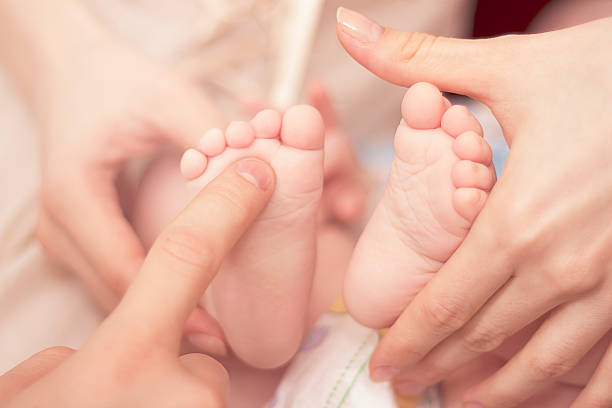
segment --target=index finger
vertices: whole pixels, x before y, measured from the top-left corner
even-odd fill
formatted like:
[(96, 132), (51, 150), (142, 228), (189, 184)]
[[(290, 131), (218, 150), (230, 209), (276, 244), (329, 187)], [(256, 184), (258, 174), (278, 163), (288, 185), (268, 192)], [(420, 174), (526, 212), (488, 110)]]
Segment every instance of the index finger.
[(417, 363), (438, 344), (464, 325), (510, 277), (512, 270), (499, 249), (495, 248), (494, 230), (496, 215), (503, 212), (496, 211), (494, 192), (463, 243), (436, 275), (414, 299), (395, 322), (382, 339), (371, 359), (370, 366), (372, 379), (376, 381), (387, 381), (402, 369)]
[(139, 273), (115, 312), (130, 322), (130, 337), (152, 336), (158, 341), (166, 342), (169, 347), (178, 349), (183, 327), (187, 318), (212, 280), (226, 255), (266, 205), (274, 189), (275, 177), (270, 165), (258, 159), (244, 159), (232, 165), (202, 190), (197, 196), (159, 236), (153, 245)]

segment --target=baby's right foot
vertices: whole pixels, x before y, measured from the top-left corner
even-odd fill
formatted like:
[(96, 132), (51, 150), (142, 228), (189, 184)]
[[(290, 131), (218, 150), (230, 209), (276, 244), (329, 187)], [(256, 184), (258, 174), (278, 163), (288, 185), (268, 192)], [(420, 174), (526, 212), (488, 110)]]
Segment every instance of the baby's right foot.
[(216, 128), (204, 134), (198, 149), (189, 149), (184, 155), (181, 164), (182, 173), (189, 180), (188, 185), (195, 191), (199, 191), (227, 167), (240, 158), (257, 157), (270, 163), (276, 174), (276, 188), (268, 204), (227, 256), (203, 299), (204, 305), (218, 320), (232, 349), (236, 355), (250, 365), (260, 368), (272, 368), (283, 364), (297, 351), (305, 330), (310, 292), (316, 260), (316, 227), (323, 183), (323, 161), (324, 127), (320, 114), (311, 106), (294, 106), (283, 115), (271, 110), (263, 110), (250, 122), (232, 122), (225, 133)]
[(480, 123), (462, 106), (452, 106), (432, 84), (419, 83), (409, 89), (402, 103), (402, 119), (395, 137), (395, 155), (384, 195), (357, 244), (345, 281), (344, 296), (347, 307), (356, 320), (369, 327), (381, 328), (390, 326), (411, 301), (463, 241), (495, 182), (495, 172), (491, 162), (492, 156), (490, 148), (483, 138)]

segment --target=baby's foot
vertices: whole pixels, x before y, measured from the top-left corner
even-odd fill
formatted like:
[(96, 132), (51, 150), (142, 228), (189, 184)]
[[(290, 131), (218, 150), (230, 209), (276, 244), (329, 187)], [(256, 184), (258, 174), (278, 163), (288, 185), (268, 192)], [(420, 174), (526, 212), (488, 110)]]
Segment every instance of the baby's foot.
[(482, 137), (482, 130), (478, 122), (463, 106), (452, 106), (432, 84), (419, 83), (409, 89), (402, 103), (402, 119), (395, 137), (395, 155), (384, 195), (364, 231), (357, 245), (345, 280), (344, 295), (349, 312), (362, 324), (376, 328), (389, 326), (457, 248), (464, 238), (483, 205), (495, 181), (495, 175), (490, 148)]
[(292, 357), (302, 341), (316, 257), (316, 224), (323, 183), (323, 158), (324, 128), (320, 114), (310, 106), (297, 106), (289, 109), (283, 116), (273, 110), (265, 110), (256, 115), (251, 122), (232, 122), (224, 133), (218, 129), (212, 129), (203, 136), (198, 149), (188, 149), (181, 162), (181, 169), (193, 189), (198, 191), (230, 164), (243, 157), (257, 157), (270, 163), (276, 174), (276, 189), (269, 203), (225, 260), (203, 301), (222, 326), (229, 344), (237, 356), (253, 366), (264, 368), (279, 366)]

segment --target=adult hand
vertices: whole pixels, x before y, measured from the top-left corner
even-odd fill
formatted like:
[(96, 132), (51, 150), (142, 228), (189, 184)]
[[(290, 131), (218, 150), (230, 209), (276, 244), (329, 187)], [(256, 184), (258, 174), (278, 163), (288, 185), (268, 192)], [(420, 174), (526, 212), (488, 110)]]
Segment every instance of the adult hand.
[[(125, 163), (132, 158), (148, 155), (167, 141), (180, 148), (194, 145), (207, 128), (224, 123), (223, 118), (196, 85), (169, 69), (131, 51), (108, 33), (89, 15), (81, 4), (69, 1), (58, 4), (37, 4), (34, 11), (30, 2), (7, 0), (0, 5), (0, 55), (32, 109), (41, 135), (42, 180), (37, 234), (43, 246), (52, 257), (78, 275), (108, 312), (116, 305), (142, 264), (146, 253), (131, 226), (124, 217), (116, 184)], [(216, 322), (201, 309), (196, 309), (186, 328), (186, 334), (196, 334), (200, 350), (221, 354), (225, 351), (222, 332)]]
[[(337, 34), (344, 47), (360, 64), (386, 80), (406, 87), (421, 80), (431, 82), (441, 89), (470, 96), (487, 104), (500, 122), (511, 150), (505, 170), (464, 243), (402, 314), (382, 340), (370, 363), (373, 379), (388, 380), (402, 369), (411, 368), (402, 375), (415, 392), (440, 380), (480, 354), (496, 349), (504, 340), (543, 315), (547, 318), (527, 344), (499, 371), (466, 393), (464, 401), (491, 407), (509, 407), (520, 403), (575, 367), (582, 357), (612, 328), (612, 164), (612, 117), (608, 109), (612, 86), (612, 47), (604, 40), (612, 37), (612, 19), (605, 19), (561, 31), (529, 36), (507, 36), (483, 40), (459, 40), (384, 28), (352, 11), (339, 9)], [(612, 406), (612, 345), (608, 349), (574, 406), (578, 407)]]
[(224, 257), (267, 203), (274, 189), (275, 179), (272, 169), (264, 162), (254, 159), (245, 159), (231, 166), (204, 189), (160, 235), (151, 249), (142, 268), (116, 309), (100, 326), (80, 351), (58, 348), (39, 353), (0, 378), (0, 404), (7, 403), (7, 407), (30, 407), (44, 405), (50, 407), (132, 407), (136, 406), (159, 407), (225, 407), (228, 380), (226, 370), (217, 362), (204, 354), (187, 354), (179, 357), (182, 330), (186, 320), (217, 271)]

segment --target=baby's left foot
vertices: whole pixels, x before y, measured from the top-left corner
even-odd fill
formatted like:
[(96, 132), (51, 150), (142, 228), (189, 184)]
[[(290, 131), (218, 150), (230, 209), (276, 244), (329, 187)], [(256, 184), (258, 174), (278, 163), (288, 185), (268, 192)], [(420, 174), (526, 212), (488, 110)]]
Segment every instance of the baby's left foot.
[(323, 183), (323, 160), (324, 128), (320, 114), (311, 106), (297, 106), (289, 109), (283, 116), (272, 110), (263, 110), (250, 122), (232, 122), (225, 132), (215, 128), (204, 135), (198, 149), (190, 149), (184, 154), (181, 164), (183, 174), (194, 191), (199, 191), (229, 165), (239, 159), (247, 157), (256, 157), (269, 162), (276, 174), (276, 188), (270, 202), (226, 258), (205, 297), (206, 306), (218, 320), (224, 331), (229, 344), (237, 356), (249, 364), (261, 368), (271, 368), (285, 363), (296, 352), (303, 337), (307, 317), (308, 303), (316, 259), (316, 227)]
[(491, 150), (482, 137), (482, 129), (474, 117), (462, 106), (451, 106), (432, 84), (420, 83), (409, 88), (402, 103), (402, 120), (395, 135), (395, 154), (385, 192), (357, 245), (346, 277), (344, 289), (345, 301), (350, 312), (361, 324), (379, 329), (391, 325), (412, 299), (425, 285), (463, 241), (495, 182), (495, 173), (491, 161)]

